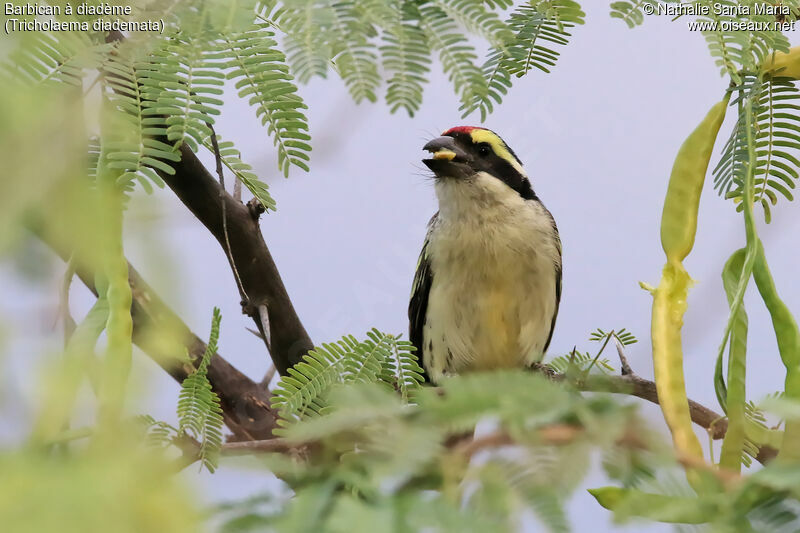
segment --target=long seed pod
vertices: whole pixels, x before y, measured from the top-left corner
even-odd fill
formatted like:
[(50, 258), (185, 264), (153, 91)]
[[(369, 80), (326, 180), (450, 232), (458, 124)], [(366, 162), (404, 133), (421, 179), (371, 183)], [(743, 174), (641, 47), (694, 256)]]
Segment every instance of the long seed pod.
[(122, 241), (123, 197), (124, 192), (117, 182), (121, 172), (109, 167), (103, 150), (98, 162), (97, 185), (97, 196), (100, 210), (105, 216), (106, 227), (103, 233), (103, 261), (104, 287), (97, 286), (99, 291), (105, 288), (105, 295), (108, 305), (108, 318), (106, 324), (107, 345), (101, 373), (101, 384), (98, 392), (99, 408), (99, 419), (102, 429), (111, 430), (120, 418), (124, 400), (125, 388), (131, 364), (132, 350), (132, 327), (131, 308), (132, 296), (128, 278), (128, 265), (124, 254)]
[[(736, 313), (730, 335), (727, 381), (729, 386), (718, 397), (728, 417), (728, 428), (723, 441), (720, 457), (720, 467), (736, 471), (741, 471), (741, 458), (745, 443), (747, 421), (745, 412), (746, 398), (745, 380), (746, 376), (746, 350), (748, 327), (748, 320), (744, 306), (740, 306)], [(723, 284), (729, 305), (733, 304), (738, 284), (741, 277), (746, 257), (746, 247), (735, 251), (726, 263), (722, 273)], [(724, 381), (715, 379), (715, 385), (724, 387)]]
[[(662, 214), (661, 241), (667, 259), (659, 286), (652, 291), (654, 297), (651, 332), (656, 387), (661, 408), (672, 435), (674, 445), (678, 454), (702, 459), (703, 455), (699, 441), (693, 431), (684, 379), (681, 337), (682, 318), (687, 306), (687, 294), (691, 280), (681, 262), (691, 251), (695, 239), (699, 201), (713, 147), (727, 107), (727, 98), (713, 106), (704, 119), (685, 141), (679, 150), (672, 171)], [(697, 479), (691, 472), (686, 473), (694, 485)]]
[[(775, 287), (765, 256), (763, 246), (759, 240), (753, 273), (758, 290), (771, 316), (781, 358), (786, 369), (785, 388), (785, 394), (789, 399), (800, 400), (800, 330), (790, 310), (780, 298)], [(800, 459), (800, 423), (796, 420), (787, 420), (785, 428), (783, 442), (779, 456), (785, 458), (796, 460)]]
[(671, 174), (661, 219), (661, 243), (669, 263), (679, 263), (688, 255), (693, 246), (696, 233), (698, 208), (705, 177), (715, 141), (725, 115), (728, 99), (714, 105), (704, 119), (682, 144), (676, 157)]
[(780, 52), (774, 52), (763, 64), (761, 68), (762, 73), (767, 73), (773, 76), (792, 78), (796, 80), (800, 79), (800, 47), (792, 47), (788, 53)]

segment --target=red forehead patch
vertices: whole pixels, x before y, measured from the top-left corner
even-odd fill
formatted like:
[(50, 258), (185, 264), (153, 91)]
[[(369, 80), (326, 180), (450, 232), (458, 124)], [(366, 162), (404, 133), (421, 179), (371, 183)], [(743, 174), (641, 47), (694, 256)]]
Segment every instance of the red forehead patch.
[(486, 128), (467, 126), (460, 126), (454, 127), (449, 129), (442, 133), (443, 136), (446, 136), (461, 133), (468, 134), (474, 130), (483, 130)]

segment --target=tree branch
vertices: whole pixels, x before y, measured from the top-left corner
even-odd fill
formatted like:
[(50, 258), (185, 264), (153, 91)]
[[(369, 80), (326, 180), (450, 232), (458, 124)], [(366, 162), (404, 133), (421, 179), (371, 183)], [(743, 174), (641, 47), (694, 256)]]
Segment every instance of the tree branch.
[[(209, 369), (209, 379), (221, 398), (226, 422), (238, 440), (256, 440), (271, 439), (276, 416), (269, 404), (269, 393), (264, 383), (258, 384), (242, 374), (220, 356), (215, 356)], [(206, 346), (153, 292), (141, 279), (136, 271), (130, 267), (130, 280), (133, 290), (134, 341), (177, 380), (182, 381), (191, 369), (177, 363), (174, 354), (163, 354), (154, 346), (148, 345), (143, 330), (155, 327), (165, 328), (169, 325), (182, 333), (186, 340), (185, 344), (194, 361), (201, 358)], [(590, 392), (606, 392), (632, 395), (655, 404), (659, 404), (655, 382), (637, 376), (628, 366), (629, 374), (618, 376), (593, 375), (579, 381), (565, 374), (558, 374), (544, 364), (538, 363), (531, 368), (556, 381), (567, 381), (580, 390)], [(689, 410), (693, 422), (707, 430), (714, 440), (724, 438), (728, 425), (724, 416), (694, 401), (689, 400)], [(39, 231), (39, 236), (64, 258), (69, 258), (72, 252)], [(77, 264), (77, 273), (84, 283), (93, 290), (93, 274), (82, 265)], [(756, 459), (764, 463), (774, 458), (778, 451), (768, 446), (762, 446)], [(248, 210), (241, 204), (237, 205), (243, 209)], [(259, 331), (262, 322), (258, 319)], [(217, 184), (212, 178), (210, 183)]]
[[(238, 270), (243, 288), (250, 300), (244, 304), (244, 311), (250, 316), (265, 339), (270, 339), (271, 357), (279, 373), (285, 374), (288, 368), (301, 361), (303, 355), (313, 348), (313, 344), (298, 316), (287, 293), (275, 264), (263, 238), (257, 220), (252, 217), (246, 206), (232, 198), (209, 173), (187, 146), (183, 145), (181, 149), (181, 161), (173, 165), (176, 171), (174, 175), (161, 174), (162, 178), (177, 196), (214, 236), (222, 248), (226, 247), (224, 230), (222, 222), (222, 204), (225, 203), (231, 257)], [(259, 312), (259, 306), (265, 306), (268, 311), (268, 321), (262, 321)], [(265, 323), (269, 324), (270, 332), (262, 331)]]
[[(206, 348), (206, 343), (190, 331), (188, 327), (157, 295), (143, 280), (136, 270), (129, 263), (129, 280), (132, 290), (133, 341), (178, 382), (182, 382), (194, 368), (182, 358), (185, 349), (194, 365), (198, 365)], [(225, 421), (237, 440), (271, 439), (277, 415), (270, 406), (270, 392), (239, 371), (218, 354), (211, 359), (208, 369), (208, 377), (215, 392), (219, 395)], [(73, 253), (68, 244), (61, 241), (42, 225), (30, 224), (31, 230), (65, 260)], [(74, 256), (75, 273), (95, 295), (94, 274), (90, 267)]]
[[(640, 377), (632, 372), (628, 366), (629, 374), (618, 376), (593, 375), (583, 380), (573, 379), (565, 374), (558, 374), (542, 363), (535, 363), (531, 368), (546, 375), (552, 380), (569, 382), (579, 390), (587, 392), (600, 392), (624, 394), (631, 395), (658, 405), (659, 403), (655, 382)], [(692, 422), (705, 429), (715, 440), (722, 439), (727, 432), (728, 422), (726, 417), (697, 402), (689, 399), (689, 409)], [(756, 459), (763, 464), (777, 457), (778, 450), (768, 446), (761, 446)]]
[[(261, 233), (257, 216), (253, 216), (250, 209), (226, 192), (203, 165), (191, 149), (184, 142), (180, 148), (181, 161), (171, 164), (175, 171), (173, 176), (156, 169), (159, 175), (178, 198), (212, 234), (229, 257), (232, 270), (236, 274), (247, 300), (242, 302), (244, 312), (252, 318), (263, 338), (270, 341), (270, 355), (278, 372), (283, 375), (288, 368), (301, 361), (303, 355), (313, 348), (313, 344), (298, 316), (291, 302), (274, 261)], [(106, 42), (124, 41), (125, 37), (119, 31), (110, 31)], [(262, 320), (257, 309), (264, 305), (268, 311), (267, 320)], [(270, 331), (262, 331), (265, 323), (269, 324)], [(170, 143), (167, 139), (161, 138), (161, 142)]]

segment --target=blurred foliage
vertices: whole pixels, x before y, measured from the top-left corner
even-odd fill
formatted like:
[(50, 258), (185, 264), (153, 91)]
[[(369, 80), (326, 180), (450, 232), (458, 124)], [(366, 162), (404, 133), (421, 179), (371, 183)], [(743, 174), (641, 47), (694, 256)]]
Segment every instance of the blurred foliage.
[[(280, 173), (309, 168), (312, 148), (306, 107), (296, 85), (332, 73), (339, 76), (356, 103), (384, 100), (391, 112), (417, 113), (432, 69), (439, 68), (453, 85), (455, 108), (484, 120), (521, 75), (550, 72), (586, 14), (574, 0), (193, 0), (181, 2), (134, 1), (130, 21), (162, 20), (164, 32), (108, 36), (97, 32), (17, 32), (4, 38), (0, 47), (0, 151), (6, 176), (0, 181), (0, 253), (31, 266), (28, 228), (48, 242), (70, 265), (65, 285), (77, 274), (98, 294), (94, 306), (77, 321), (63, 301), (64, 347), (41, 373), (37, 405), (30, 410), (30, 432), (19, 447), (0, 450), (0, 527), (5, 531), (200, 531), (208, 521), (174, 473), (196, 460), (213, 472), (224, 452), (221, 406), (207, 374), (219, 336), (220, 316), (215, 311), (207, 351), (192, 367), (184, 351), (192, 335), (171, 315), (150, 317), (136, 335), (139, 345), (185, 371), (174, 424), (128, 413), (137, 396), (126, 388), (132, 348), (131, 298), (157, 299), (145, 286), (132, 295), (123, 247), (123, 215), (131, 190), (155, 191), (187, 150), (219, 151), (219, 160), (267, 210), (277, 206), (266, 184), (242, 158), (229, 131), (223, 143), (213, 129), (228, 90), (249, 103), (274, 148)], [(799, 95), (800, 53), (779, 29), (727, 31), (723, 22), (774, 22), (774, 15), (754, 15), (759, 0), (700, 1), (711, 13), (699, 19), (719, 26), (703, 32), (713, 62), (731, 84), (724, 97), (738, 114), (714, 173), (715, 186), (742, 211), (747, 240), (722, 272), (730, 309), (713, 381), (730, 428), (719, 463), (672, 448), (625, 403), (606, 395), (578, 392), (588, 378), (611, 379), (615, 369), (603, 352), (612, 342), (620, 354), (637, 339), (624, 329), (592, 332), (598, 351), (574, 350), (549, 362), (540, 374), (518, 370), (450, 377), (439, 388), (424, 386), (412, 345), (397, 336), (371, 330), (362, 341), (350, 335), (318, 347), (280, 379), (273, 398), (287, 454), (267, 454), (260, 460), (289, 490), (227, 503), (216, 517), (225, 531), (515, 531), (534, 522), (550, 531), (570, 530), (564, 505), (598, 455), (611, 486), (591, 492), (620, 522), (632, 519), (706, 525), (713, 531), (797, 531), (800, 520), (800, 333), (770, 274), (766, 253), (757, 235), (753, 207), (760, 205), (768, 222), (779, 197), (792, 202), (800, 165)], [(653, 322), (654, 339), (670, 339), (657, 379), (662, 405), (681, 408), (666, 412), (670, 428), (689, 431), (679, 336), (689, 277), (679, 264), (693, 244), (697, 205), (716, 132), (700, 128), (676, 159), (680, 192), (666, 197), (680, 228), (681, 247), (667, 247), (668, 275), (683, 275), (664, 298), (672, 312), (664, 323)], [(786, 379), (780, 390), (756, 408), (746, 395), (747, 337), (743, 295), (752, 277), (770, 315)], [(631, 27), (644, 23), (647, 9), (674, 1), (612, 2), (611, 15)], [(84, 390), (96, 415), (93, 427), (74, 427)], [(764, 468), (748, 470), (752, 458), (770, 449), (779, 456)], [(714, 6), (750, 7), (751, 16), (720, 16)], [(782, 0), (790, 12), (777, 18), (795, 22), (800, 6), (797, 0)], [(59, 20), (94, 22), (96, 15), (59, 15)], [(767, 427), (764, 411), (782, 418), (779, 426)]]
[[(278, 409), (281, 416), (280, 424), (285, 425), (302, 417), (321, 415), (325, 411), (328, 404), (327, 396), (332, 386), (338, 383), (382, 383), (399, 392), (401, 397), (407, 400), (423, 381), (421, 369), (413, 352), (415, 348), (410, 343), (374, 329), (367, 333), (367, 339), (359, 343), (353, 336), (347, 336), (336, 343), (326, 343), (303, 356), (304, 361), (289, 369), (288, 374), (282, 377), (274, 389), (273, 405)], [(284, 430), (276, 430), (277, 435)]]
[[(354, 529), (368, 531), (516, 531), (531, 512), (550, 531), (569, 530), (563, 503), (587, 473), (594, 450), (616, 450), (608, 471), (622, 474), (651, 452), (619, 443), (632, 435), (646, 433), (631, 408), (604, 396), (585, 397), (542, 376), (524, 371), (498, 371), (447, 379), (439, 389), (428, 387), (414, 389), (410, 405), (383, 383), (336, 384), (330, 388), (324, 416), (310, 416), (285, 428), (285, 438), (298, 446), (313, 443), (310, 460), (304, 463), (277, 457), (266, 458), (266, 465), (298, 492), (292, 500), (265, 512), (261, 499), (224, 508), (225, 531), (256, 531), (273, 528), (278, 531), (342, 531)], [(481, 422), (477, 435), (472, 441), (472, 429)]]
[(176, 479), (173, 468), (159, 456), (137, 447), (133, 435), (120, 434), (118, 439), (101, 448), (94, 447), (62, 453), (34, 449), (0, 454), (0, 522), (4, 531), (19, 533), (38, 533), (43, 531), (84, 532), (114, 531), (125, 532), (162, 531), (194, 533), (201, 528), (201, 515), (197, 510), (193, 495)]
[(179, 425), (178, 431), (192, 437), (198, 441), (199, 447), (197, 458), (212, 474), (218, 465), (219, 454), (222, 443), (223, 417), (219, 398), (213, 390), (207, 376), (209, 362), (216, 353), (220, 327), (221, 317), (219, 309), (215, 308), (213, 318), (209, 342), (198, 366), (188, 377), (183, 380), (177, 406)]

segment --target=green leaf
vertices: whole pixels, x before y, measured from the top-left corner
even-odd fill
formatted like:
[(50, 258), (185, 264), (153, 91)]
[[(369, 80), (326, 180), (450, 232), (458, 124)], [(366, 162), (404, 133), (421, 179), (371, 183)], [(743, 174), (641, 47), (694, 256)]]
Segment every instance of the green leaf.
[(643, 9), (645, 5), (653, 7), (653, 13), (660, 2), (653, 0), (637, 0), (633, 1), (615, 1), (610, 4), (610, 16), (621, 20), (630, 28), (641, 25), (645, 16)]
[(407, 399), (410, 391), (418, 387), (423, 379), (411, 346), (403, 341), (398, 341), (397, 337), (373, 329), (367, 333), (367, 338), (360, 342), (350, 334), (335, 343), (325, 343), (315, 348), (303, 357), (303, 361), (290, 368), (275, 387), (272, 400), (274, 406), (279, 410), (281, 417), (279, 423), (282, 427), (276, 430), (276, 434), (285, 434), (290, 424), (302, 418), (320, 416), (329, 404), (328, 396), (332, 386), (338, 383), (381, 383), (386, 388), (398, 388), (402, 398)]
[(766, 221), (770, 222), (772, 208), (781, 197), (791, 202), (794, 197), (791, 191), (795, 188), (799, 177), (797, 169), (800, 156), (800, 93), (793, 80), (778, 77), (761, 79), (746, 75), (740, 85), (732, 89), (736, 95), (732, 103), (739, 105), (739, 117), (725, 146), (721, 157), (714, 170), (714, 185), (719, 194), (737, 203), (737, 210), (741, 210), (744, 187), (744, 175), (748, 164), (747, 133), (742, 103), (744, 98), (753, 95), (753, 124), (751, 134), (755, 140), (754, 203), (762, 206)]
[[(261, 204), (265, 210), (276, 210), (276, 202), (269, 192), (269, 186), (258, 178), (251, 166), (241, 160), (241, 154), (232, 141), (223, 141), (217, 134), (217, 144), (219, 151), (222, 164), (230, 170), (236, 177)], [(202, 145), (212, 153), (214, 153), (213, 144), (210, 137), (202, 139)]]
[(214, 307), (210, 337), (205, 352), (195, 370), (182, 381), (177, 408), (179, 423), (179, 431), (187, 434), (196, 439), (199, 443), (198, 457), (202, 464), (212, 473), (217, 468), (219, 455), (222, 445), (222, 428), (223, 424), (222, 411), (219, 398), (212, 388), (207, 376), (208, 366), (212, 358), (216, 353), (220, 328), (221, 316), (219, 309)]
[(287, 177), (291, 164), (307, 171), (308, 152), (311, 152), (309, 129), (306, 118), (302, 111), (307, 107), (299, 95), (282, 53), (268, 24), (255, 24), (246, 31), (224, 35), (213, 58), (219, 61), (227, 71), (226, 79), (233, 80), (240, 96), (256, 109), (256, 114), (272, 137), (277, 150), (279, 168)]
[(466, 102), (462, 96), (462, 106), (463, 116), (467, 116), (476, 110), (480, 110), (482, 122), (492, 112), (494, 104), (500, 104), (503, 97), (511, 86), (511, 76), (522, 77), (535, 68), (548, 74), (560, 56), (557, 48), (567, 45), (572, 34), (568, 31), (574, 26), (583, 24), (585, 15), (578, 3), (572, 0), (551, 0), (540, 2), (525, 2), (518, 6), (511, 14), (505, 24), (511, 30), (509, 35), (504, 34), (500, 42), (494, 42), (481, 71), (487, 87), (472, 92)]

